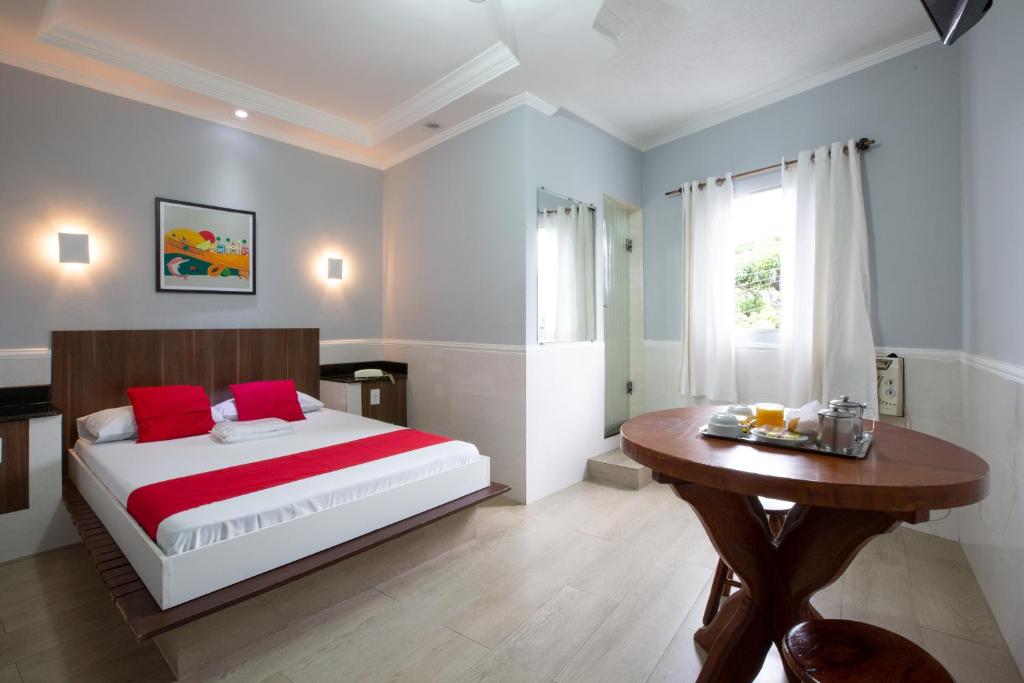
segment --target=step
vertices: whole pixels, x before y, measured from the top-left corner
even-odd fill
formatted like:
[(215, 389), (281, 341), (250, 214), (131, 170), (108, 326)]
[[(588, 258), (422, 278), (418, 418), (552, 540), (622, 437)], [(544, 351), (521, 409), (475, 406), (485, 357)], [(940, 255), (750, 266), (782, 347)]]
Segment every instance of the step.
[(616, 449), (590, 459), (587, 468), (587, 478), (592, 481), (635, 490), (641, 489), (652, 481), (651, 470), (630, 459), (620, 449)]

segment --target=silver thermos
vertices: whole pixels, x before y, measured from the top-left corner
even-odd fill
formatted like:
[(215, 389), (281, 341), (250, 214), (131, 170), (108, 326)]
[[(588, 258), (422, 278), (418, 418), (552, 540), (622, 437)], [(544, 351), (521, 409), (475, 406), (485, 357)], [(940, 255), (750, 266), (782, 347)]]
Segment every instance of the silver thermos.
[(846, 454), (852, 454), (863, 439), (863, 415), (866, 405), (851, 400), (849, 396), (842, 396), (838, 399), (830, 401), (829, 408), (818, 412), (818, 432), (817, 443), (820, 448), (834, 452)]

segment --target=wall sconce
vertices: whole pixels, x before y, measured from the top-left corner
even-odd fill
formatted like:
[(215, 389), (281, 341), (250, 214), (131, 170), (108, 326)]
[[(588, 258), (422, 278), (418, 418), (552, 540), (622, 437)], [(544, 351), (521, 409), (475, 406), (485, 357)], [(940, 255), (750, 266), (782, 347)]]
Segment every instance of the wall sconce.
[(75, 263), (86, 264), (90, 263), (89, 238), (87, 234), (68, 233), (58, 232), (58, 242), (59, 262), (63, 264), (70, 263)]
[(343, 259), (339, 258), (328, 258), (327, 278), (330, 280), (341, 280), (343, 277)]

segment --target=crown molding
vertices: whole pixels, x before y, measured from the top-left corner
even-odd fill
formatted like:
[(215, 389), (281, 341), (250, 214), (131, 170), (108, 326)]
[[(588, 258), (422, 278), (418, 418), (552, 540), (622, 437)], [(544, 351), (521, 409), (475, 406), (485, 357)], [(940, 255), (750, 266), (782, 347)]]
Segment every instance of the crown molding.
[(41, 26), (39, 38), (46, 43), (206, 96), (240, 107), (360, 145), (370, 145), (370, 136), (363, 127), (347, 119), (215, 73), (194, 65), (131, 45), (96, 31), (59, 20), (50, 20)]
[(544, 114), (549, 116), (555, 113), (558, 108), (528, 92), (523, 92), (504, 101), (495, 106), (446, 129), (419, 143), (406, 148), (388, 159), (382, 166), (386, 169), (405, 161), (431, 148), (466, 132), (486, 122), (520, 106), (529, 106)]
[(592, 25), (593, 29), (609, 38), (614, 42), (617, 43), (619, 39), (630, 27), (631, 23), (617, 13), (606, 0), (601, 6)]
[(770, 86), (686, 120), (670, 132), (648, 141), (640, 147), (641, 151), (646, 151), (719, 124), (806, 91), (844, 77), (938, 41), (937, 33), (933, 31), (920, 35), (835, 68), (812, 76), (795, 78)]
[(487, 49), (382, 116), (373, 124), (369, 144), (376, 144), (394, 135), (518, 66), (520, 62), (508, 45), (500, 41)]
[(252, 118), (243, 123), (228, 114), (214, 115), (206, 109), (185, 104), (177, 100), (160, 96), (144, 90), (26, 56), (0, 50), (0, 62), (29, 71), (101, 92), (221, 125), (320, 154), (380, 170), (384, 168), (378, 160), (369, 156), (332, 150), (313, 143), (299, 136), (288, 134), (263, 125)]

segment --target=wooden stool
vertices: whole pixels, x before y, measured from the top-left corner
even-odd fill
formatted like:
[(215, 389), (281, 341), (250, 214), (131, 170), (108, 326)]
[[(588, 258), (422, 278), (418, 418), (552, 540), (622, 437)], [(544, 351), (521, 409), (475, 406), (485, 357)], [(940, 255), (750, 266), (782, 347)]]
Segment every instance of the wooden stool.
[(953, 679), (939, 663), (918, 645), (892, 632), (864, 623), (846, 620), (818, 620), (801, 623), (792, 628), (783, 639), (783, 656), (788, 670), (802, 681), (813, 683), (953, 683)]
[[(741, 584), (736, 580), (732, 571), (720, 558), (712, 580), (709, 597), (703, 617), (703, 625), (708, 626), (717, 614), (723, 599), (729, 596), (733, 588), (739, 588)], [(792, 502), (778, 500), (769, 498), (759, 497), (760, 502), (765, 511), (770, 531), (775, 537), (781, 532), (786, 516), (793, 506)]]

